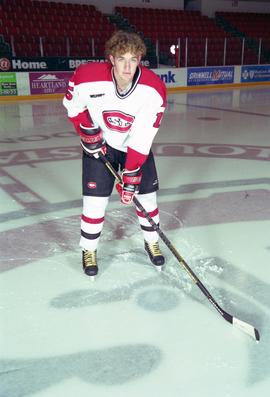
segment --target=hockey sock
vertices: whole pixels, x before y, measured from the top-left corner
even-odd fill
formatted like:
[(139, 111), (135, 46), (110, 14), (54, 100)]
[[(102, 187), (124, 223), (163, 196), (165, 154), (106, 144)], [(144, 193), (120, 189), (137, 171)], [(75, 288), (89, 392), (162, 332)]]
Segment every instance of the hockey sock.
[(96, 251), (104, 222), (105, 210), (107, 206), (109, 197), (101, 197), (83, 196), (83, 212), (81, 218), (81, 233), (80, 246), (85, 250)]
[[(139, 198), (140, 202), (145, 209), (157, 224), (159, 224), (159, 213), (157, 205), (156, 191), (151, 193), (138, 195), (138, 200)], [(136, 211), (142, 231), (143, 232), (144, 240), (150, 243), (157, 242), (159, 237), (158, 236), (157, 232), (154, 231), (152, 226), (149, 223), (142, 213), (137, 207)]]

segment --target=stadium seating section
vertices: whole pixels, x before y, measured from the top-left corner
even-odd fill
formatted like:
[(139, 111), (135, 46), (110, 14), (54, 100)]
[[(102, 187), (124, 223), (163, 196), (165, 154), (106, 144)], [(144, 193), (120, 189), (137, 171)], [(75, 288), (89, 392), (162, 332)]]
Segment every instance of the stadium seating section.
[(242, 39), (244, 38), (247, 45), (245, 51), (244, 62), (245, 64), (258, 62), (258, 55), (260, 52), (260, 63), (269, 63), (270, 59), (269, 57), (270, 43), (270, 14), (248, 13), (220, 12), (216, 12), (216, 18), (222, 25), (226, 29), (232, 32), (236, 36)]
[[(69, 55), (73, 57), (90, 56), (102, 56), (104, 51), (104, 45), (105, 41), (115, 29), (106, 17), (92, 5), (63, 3), (31, 0), (5, 0), (0, 2), (0, 33), (13, 50), (14, 55), (19, 56), (65, 56)], [(93, 49), (93, 37), (95, 46)]]
[[(50, 1), (26, 0), (0, 0), (0, 55), (6, 55), (9, 50), (11, 55), (19, 57), (60, 56), (80, 57), (103, 56), (105, 42), (115, 30), (124, 27), (129, 30), (139, 33), (145, 41), (148, 47), (158, 51), (160, 63), (182, 66), (227, 65), (246, 63), (253, 64), (267, 62), (270, 45), (270, 15), (223, 12), (216, 13), (216, 19), (211, 19), (196, 11), (173, 10), (131, 7), (115, 7), (115, 12), (113, 16), (104, 15), (93, 5), (66, 3)], [(176, 53), (172, 53), (173, 48)]]

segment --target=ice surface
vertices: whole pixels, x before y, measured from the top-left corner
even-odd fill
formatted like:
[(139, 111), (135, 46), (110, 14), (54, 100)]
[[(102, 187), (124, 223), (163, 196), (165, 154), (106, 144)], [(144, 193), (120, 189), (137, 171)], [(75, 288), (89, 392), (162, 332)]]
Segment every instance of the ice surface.
[[(208, 396), (255, 396), (257, 388), (269, 377), (269, 352), (267, 348), (269, 341), (269, 310), (255, 301), (258, 287), (261, 295), (269, 293), (268, 286), (239, 270), (229, 263), (207, 253), (197, 242), (202, 231), (194, 230), (191, 238), (189, 230), (169, 232), (169, 237), (186, 256), (186, 260), (224, 308), (246, 321), (258, 321), (262, 332), (262, 341), (258, 345), (222, 319), (166, 249), (167, 268), (160, 274), (152, 267), (142, 249), (142, 242), (134, 224), (125, 237), (116, 243), (110, 240), (111, 230), (105, 232), (100, 251), (106, 252), (100, 259), (101, 272), (93, 284), (82, 273), (79, 262), (80, 254), (78, 249), (62, 252), (61, 246), (47, 247), (50, 254), (47, 258), (34, 260), (1, 275), (2, 358), (0, 364), (2, 381), (0, 390), (4, 397), (35, 395), (52, 395), (64, 389), (69, 397), (77, 390), (85, 397), (90, 390), (96, 396), (136, 395), (141, 394), (147, 396), (153, 389), (157, 396), (178, 396), (180, 392), (193, 397), (199, 392)], [(241, 291), (242, 278), (253, 286), (253, 291)], [(64, 222), (66, 233), (76, 230), (76, 224)], [(108, 224), (114, 219), (116, 212), (112, 211)], [(198, 379), (199, 386), (193, 380)]]
[[(114, 194), (109, 207), (98, 253), (100, 272), (93, 284), (82, 272), (78, 244), (80, 224), (80, 192), (72, 181), (80, 166), (80, 159), (48, 160), (22, 167), (18, 164), (2, 165), (0, 177), (1, 188), (5, 189), (1, 203), (0, 262), (0, 397), (7, 397), (90, 397), (181, 397), (267, 397), (270, 389), (270, 344), (269, 233), (269, 161), (203, 157), (157, 156), (161, 185), (159, 194), (161, 225), (163, 231), (222, 308), (238, 318), (255, 326), (260, 330), (261, 340), (258, 344), (240, 330), (227, 323), (206, 298), (166, 247), (160, 243), (166, 258), (166, 269), (159, 273), (151, 265), (143, 248), (142, 236), (133, 208), (121, 206)], [(270, 98), (269, 90), (250, 91), (240, 98), (232, 91), (171, 96), (172, 101), (156, 143), (219, 143), (231, 145), (268, 145), (269, 123), (268, 118), (241, 113), (208, 109), (213, 105), (227, 108), (230, 100), (254, 112), (256, 105), (244, 102), (250, 97), (259, 101), (258, 112), (267, 112), (269, 108), (260, 109)], [(56, 101), (0, 106), (7, 121), (19, 112), (21, 126), (10, 121), (9, 136), (1, 125), (1, 138), (14, 140), (15, 144), (4, 142), (1, 151), (10, 151), (12, 147), (28, 150), (76, 145), (69, 126), (63, 119), (62, 107)], [(12, 200), (11, 182), (15, 177), (20, 182), (27, 181), (22, 191), (38, 194), (41, 202), (9, 205), (7, 197)], [(52, 170), (55, 176), (46, 187), (43, 182)], [(210, 123), (199, 119), (207, 116), (221, 119)], [(38, 138), (36, 125), (43, 127), (43, 137)], [(40, 171), (43, 177), (41, 186), (36, 186)], [(65, 172), (72, 177), (65, 182)], [(194, 107), (186, 107), (180, 104), (190, 103)], [(205, 99), (208, 107), (202, 108)]]

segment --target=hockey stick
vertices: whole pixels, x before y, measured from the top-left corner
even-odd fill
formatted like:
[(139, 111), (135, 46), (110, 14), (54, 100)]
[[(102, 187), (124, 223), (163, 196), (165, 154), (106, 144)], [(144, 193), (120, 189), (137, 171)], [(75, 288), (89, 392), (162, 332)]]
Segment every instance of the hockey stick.
[[(207, 289), (189, 266), (173, 245), (159, 227), (154, 221), (138, 200), (136, 196), (134, 196), (133, 201), (134, 203), (139, 209), (143, 214), (153, 228), (158, 234), (162, 240), (175, 257), (179, 263), (184, 269), (188, 274), (193, 281), (201, 291), (207, 298), (208, 300), (225, 320), (242, 330), (244, 332), (248, 334), (257, 341), (261, 340), (260, 339), (259, 331), (251, 325), (231, 315), (221, 308)], [(101, 154), (99, 156), (102, 161), (112, 174), (118, 182), (122, 182), (120, 175), (116, 171), (108, 160), (105, 155)]]

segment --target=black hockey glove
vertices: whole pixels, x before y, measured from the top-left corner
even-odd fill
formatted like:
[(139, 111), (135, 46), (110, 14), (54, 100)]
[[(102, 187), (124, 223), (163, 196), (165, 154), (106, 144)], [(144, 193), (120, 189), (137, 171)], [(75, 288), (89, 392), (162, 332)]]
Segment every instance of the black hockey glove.
[(95, 127), (85, 127), (82, 125), (80, 125), (80, 132), (79, 132), (81, 139), (81, 145), (83, 149), (89, 156), (94, 157), (97, 159), (99, 158), (99, 154), (101, 153), (105, 155), (107, 150), (106, 146), (106, 142), (103, 137), (103, 133), (99, 126)]

